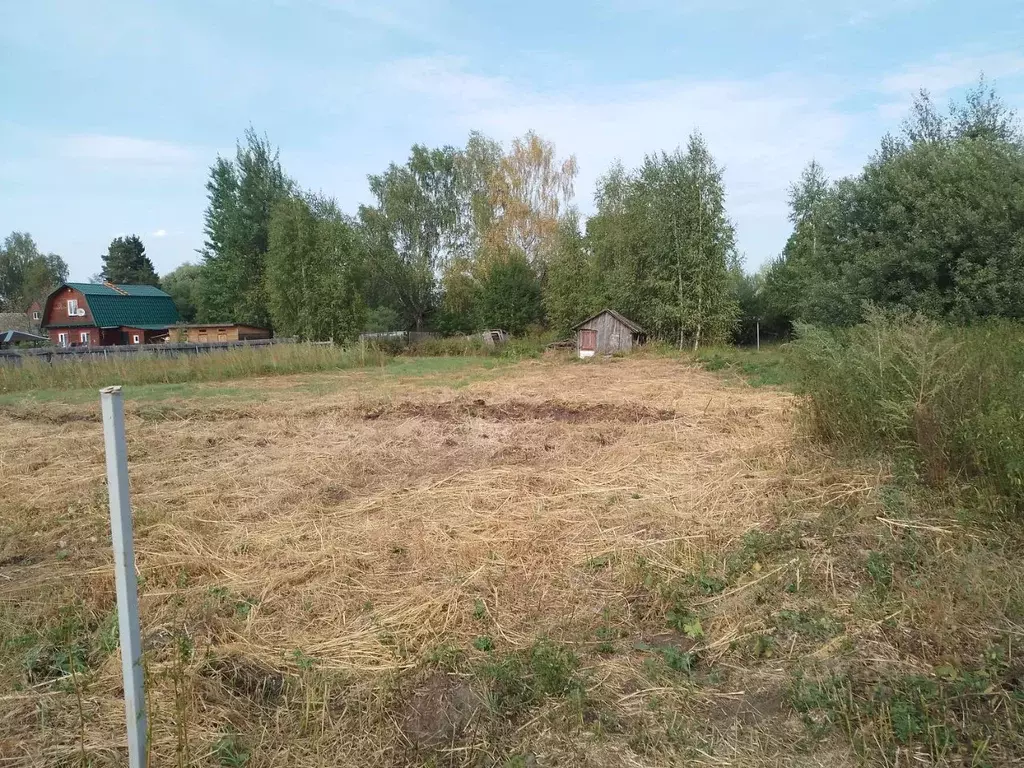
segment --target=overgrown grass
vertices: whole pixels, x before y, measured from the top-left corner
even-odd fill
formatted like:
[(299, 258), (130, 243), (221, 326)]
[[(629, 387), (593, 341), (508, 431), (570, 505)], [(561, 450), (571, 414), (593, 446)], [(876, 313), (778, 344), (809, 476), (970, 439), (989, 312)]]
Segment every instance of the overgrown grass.
[(919, 317), (876, 312), (861, 326), (843, 330), (825, 330), (808, 326), (799, 327), (800, 338), (793, 346), (793, 360), (806, 400), (811, 429), (821, 439), (859, 452), (890, 451), (912, 455), (924, 480), (934, 484), (952, 477), (978, 481), (993, 487), (1019, 507), (1024, 503), (1024, 347), (1024, 328), (1016, 323), (996, 322), (965, 328), (948, 327)]
[(13, 392), (40, 389), (71, 389), (103, 387), (112, 384), (138, 385), (230, 380), (253, 376), (323, 371), (383, 364), (388, 357), (374, 349), (349, 348), (303, 344), (281, 344), (268, 347), (246, 347), (204, 354), (170, 357), (115, 357), (56, 363), (50, 363), (32, 358), (24, 358), (20, 366), (0, 365), (0, 392)]
[[(445, 358), (493, 358), (497, 360), (514, 360), (540, 356), (544, 346), (540, 338), (514, 339), (498, 347), (485, 345), (482, 340), (456, 337), (430, 340), (413, 345), (394, 349), (385, 344), (354, 345), (349, 347), (305, 344), (283, 344), (266, 347), (249, 347), (185, 356), (112, 357), (54, 363), (26, 357), (20, 366), (0, 365), (0, 394), (30, 391), (92, 389), (113, 384), (134, 385), (158, 385), (231, 380), (257, 376), (305, 373), (393, 365), (419, 373), (432, 368), (442, 373), (450, 371), (450, 365), (439, 361)], [(426, 358), (439, 358), (434, 364), (412, 358)]]

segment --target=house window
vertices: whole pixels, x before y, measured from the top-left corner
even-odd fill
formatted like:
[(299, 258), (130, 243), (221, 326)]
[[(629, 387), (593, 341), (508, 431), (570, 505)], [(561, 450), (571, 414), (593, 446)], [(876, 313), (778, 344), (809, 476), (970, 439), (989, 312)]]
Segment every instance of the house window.
[(218, 329), (218, 341), (227, 341), (227, 334), (225, 329)]
[(58, 335), (58, 344), (62, 347), (68, 347), (68, 334), (65, 332), (60, 332)]
[(78, 303), (77, 299), (69, 299), (67, 303), (69, 317), (77, 316), (78, 308)]
[(139, 344), (140, 342), (140, 335), (138, 334), (133, 334), (132, 337), (132, 343), (135, 344)]
[(41, 312), (37, 310), (32, 312), (32, 318), (35, 322), (36, 321), (40, 320), (41, 316)]
[(82, 331), (80, 334), (80, 343), (86, 345), (90, 345), (90, 333), (86, 331)]
[(208, 341), (207, 330), (200, 330), (198, 338), (200, 343), (205, 343)]
[(580, 349), (584, 351), (596, 351), (596, 346), (597, 334), (596, 330), (586, 329), (582, 329), (580, 332)]

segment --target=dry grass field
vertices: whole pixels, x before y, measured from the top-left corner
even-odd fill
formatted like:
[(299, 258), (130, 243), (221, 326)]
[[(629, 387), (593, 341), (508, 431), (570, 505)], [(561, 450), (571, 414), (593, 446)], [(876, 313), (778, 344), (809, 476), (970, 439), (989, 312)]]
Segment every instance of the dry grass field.
[[(127, 390), (127, 423), (154, 766), (577, 766), (951, 764), (998, 765), (1018, 759), (1021, 667), (1016, 660), (1022, 588), (1009, 565), (1018, 554), (1012, 538), (967, 517), (942, 518), (928, 499), (902, 489), (881, 466), (845, 465), (798, 439), (793, 395), (717, 376), (678, 359), (636, 357), (594, 363), (465, 361)], [(95, 391), (0, 400), (0, 765), (120, 765), (124, 758), (124, 730), (101, 428)], [(1000, 592), (976, 594), (981, 578)]]

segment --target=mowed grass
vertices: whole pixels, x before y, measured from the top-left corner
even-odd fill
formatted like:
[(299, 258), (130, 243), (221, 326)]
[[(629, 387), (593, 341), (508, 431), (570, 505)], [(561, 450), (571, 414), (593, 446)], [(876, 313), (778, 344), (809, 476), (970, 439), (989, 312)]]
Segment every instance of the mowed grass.
[[(639, 356), (581, 364), (438, 358), (399, 361), (382, 367), (187, 386), (158, 403), (130, 402), (127, 419), (154, 765), (360, 766), (1009, 765), (1024, 759), (1024, 670), (1018, 650), (1024, 611), (1020, 526), (997, 516), (970, 488), (920, 486), (911, 467), (840, 460), (809, 443), (791, 422), (795, 398), (780, 386), (739, 386), (744, 356), (712, 374), (697, 369), (691, 356)], [(67, 402), (22, 402), (15, 415), (0, 412), (0, 699), (0, 757), (19, 765), (117, 765), (125, 758), (100, 424), (72, 418)]]

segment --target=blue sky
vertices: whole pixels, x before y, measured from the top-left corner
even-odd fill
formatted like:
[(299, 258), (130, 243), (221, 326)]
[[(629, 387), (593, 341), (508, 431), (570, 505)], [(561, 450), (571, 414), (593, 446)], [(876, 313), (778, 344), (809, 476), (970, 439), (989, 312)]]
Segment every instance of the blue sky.
[(365, 176), (406, 157), (411, 143), (462, 144), (472, 128), (504, 141), (533, 128), (580, 162), (575, 202), (584, 213), (591, 211), (594, 183), (616, 157), (633, 166), (648, 152), (673, 149), (698, 127), (726, 171), (728, 206), (750, 269), (780, 251), (788, 232), (786, 189), (813, 156), (835, 177), (857, 171), (884, 132), (897, 127), (916, 88), (928, 87), (942, 104), (985, 72), (1008, 103), (1024, 111), (1024, 7), (1020, 0), (677, 0), (488, 3), (448, 0), (95, 0), (89, 3), (66, 0), (2, 1), (0, 12), (0, 236), (14, 230), (31, 232), (42, 249), (63, 255), (77, 280), (95, 274), (111, 237), (138, 232), (161, 274), (196, 256), (201, 243), (207, 169), (218, 153), (227, 154), (250, 123), (280, 146), (285, 168), (302, 186), (330, 193), (349, 213), (369, 198)]

